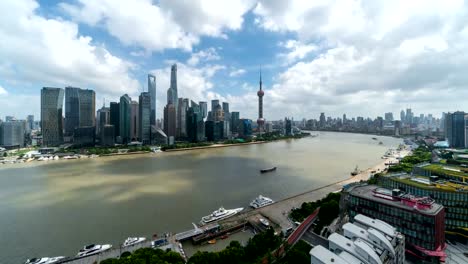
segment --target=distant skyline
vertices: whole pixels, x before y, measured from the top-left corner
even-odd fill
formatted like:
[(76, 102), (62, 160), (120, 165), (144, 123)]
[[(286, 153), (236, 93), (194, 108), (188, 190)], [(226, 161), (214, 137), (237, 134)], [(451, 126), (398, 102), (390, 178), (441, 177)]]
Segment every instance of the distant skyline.
[(0, 0), (0, 10), (9, 10), (0, 19), (0, 116), (12, 115), (22, 119), (31, 114), (40, 117), (40, 92), (43, 87), (63, 87), (70, 86), (96, 90), (97, 110), (105, 97), (107, 105), (126, 93), (136, 101), (141, 91), (147, 91), (147, 74), (156, 75), (156, 117), (161, 119), (170, 82), (170, 65), (178, 63), (178, 96), (196, 101), (209, 101), (216, 98), (224, 102), (229, 102), (231, 111), (241, 111), (241, 116), (256, 120), (258, 113), (258, 72), (262, 68), (264, 96), (264, 116), (267, 121), (287, 117), (317, 119), (322, 111), (328, 116), (384, 116), (384, 112), (393, 112), (395, 119), (399, 118), (399, 110), (411, 107), (417, 115), (432, 113), (436, 118), (446, 111), (468, 110), (468, 77), (464, 71), (468, 66), (468, 58), (465, 54), (468, 47), (468, 4), (461, 1), (325, 1), (257, 1), (253, 0), (231, 1), (133, 0), (80, 0), (66, 1)]

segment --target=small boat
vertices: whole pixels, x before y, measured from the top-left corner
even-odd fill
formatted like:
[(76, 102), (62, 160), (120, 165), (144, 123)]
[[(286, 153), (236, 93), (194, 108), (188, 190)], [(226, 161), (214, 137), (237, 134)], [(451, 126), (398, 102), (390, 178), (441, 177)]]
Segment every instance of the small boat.
[(359, 174), (358, 166), (356, 166), (355, 170), (351, 172), (352, 177), (353, 176), (357, 176), (355, 175)]
[(130, 237), (128, 238), (124, 241), (124, 242), (122, 246), (125, 247), (131, 246), (145, 241), (147, 239), (144, 237)]
[(273, 167), (271, 168), (265, 169), (261, 169), (260, 172), (263, 173), (271, 172), (276, 170), (277, 168), (278, 167)]
[(210, 240), (209, 239), (208, 244), (215, 244), (217, 242), (216, 239), (212, 239), (214, 240)]
[(229, 236), (226, 234), (220, 237), (222, 239), (227, 239)]
[(39, 258), (35, 258), (29, 259), (24, 263), (27, 264), (52, 264), (64, 259), (66, 257), (62, 256), (58, 256), (60, 257), (54, 257), (48, 258), (50, 257)]
[(100, 253), (110, 249), (113, 246), (109, 244), (103, 245), (101, 245), (92, 244), (86, 246), (78, 252), (77, 257), (83, 257), (92, 255)]
[(377, 144), (382, 145), (383, 145), (383, 142), (381, 141)]
[(270, 224), (269, 221), (263, 218), (260, 218), (259, 220), (264, 226), (269, 227)]
[(377, 140), (377, 138), (376, 137), (372, 137), (373, 140)]

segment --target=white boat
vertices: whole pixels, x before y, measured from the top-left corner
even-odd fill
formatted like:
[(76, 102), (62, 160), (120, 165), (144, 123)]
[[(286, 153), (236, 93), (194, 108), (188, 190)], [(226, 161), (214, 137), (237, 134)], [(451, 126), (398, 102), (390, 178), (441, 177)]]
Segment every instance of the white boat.
[(58, 257), (54, 257), (48, 258), (50, 257), (36, 258), (29, 259), (24, 263), (27, 264), (52, 264), (57, 262), (65, 258), (64, 256), (60, 256)]
[(64, 159), (76, 159), (80, 158), (74, 155), (72, 156), (66, 156), (62, 158)]
[(259, 220), (264, 226), (269, 227), (270, 224), (269, 221), (263, 218), (260, 218)]
[(145, 241), (147, 239), (144, 237), (130, 237), (126, 239), (123, 244), (123, 247), (126, 247), (134, 245)]
[(254, 199), (250, 204), (250, 206), (254, 208), (258, 208), (274, 203), (274, 201), (270, 198), (260, 195)]
[(53, 160), (59, 160), (59, 155), (58, 157), (57, 155), (53, 157)]
[(100, 253), (110, 249), (113, 246), (109, 244), (101, 245), (91, 244), (86, 246), (78, 252), (77, 257), (83, 257), (92, 255)]
[(225, 209), (222, 207), (219, 208), (219, 209), (215, 211), (211, 214), (207, 216), (202, 217), (202, 219), (201, 223), (206, 224), (215, 221), (227, 218), (236, 214), (243, 210), (243, 208), (229, 209)]

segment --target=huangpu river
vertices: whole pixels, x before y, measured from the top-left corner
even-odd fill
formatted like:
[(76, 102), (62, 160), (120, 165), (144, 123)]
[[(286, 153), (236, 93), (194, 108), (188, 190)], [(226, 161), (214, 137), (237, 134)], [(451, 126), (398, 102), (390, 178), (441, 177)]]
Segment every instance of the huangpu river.
[[(145, 236), (149, 238), (155, 233), (184, 231), (193, 228), (191, 222), (199, 223), (200, 218), (223, 206), (227, 208), (247, 207), (251, 200), (260, 194), (278, 200), (350, 177), (350, 173), (357, 166), (362, 169), (366, 169), (380, 162), (382, 156), (387, 149), (397, 147), (401, 140), (395, 138), (378, 136), (378, 140), (373, 140), (371, 135), (325, 132), (312, 132), (318, 136), (259, 144), (177, 152), (105, 157), (90, 159), (52, 161), (5, 165), (0, 165), (0, 263), (23, 263), (27, 258), (50, 256), (74, 256), (84, 245), (94, 243), (109, 243), (118, 247), (128, 236)], [(276, 172), (261, 174), (259, 169), (277, 166)]]

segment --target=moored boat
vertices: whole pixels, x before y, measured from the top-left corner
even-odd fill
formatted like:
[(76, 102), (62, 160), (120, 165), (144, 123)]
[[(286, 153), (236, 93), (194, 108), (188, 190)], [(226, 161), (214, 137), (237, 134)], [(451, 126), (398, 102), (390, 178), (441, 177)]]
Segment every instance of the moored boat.
[(356, 166), (355, 170), (350, 173), (352, 174), (350, 175), (355, 176), (359, 174), (358, 166)]
[(64, 259), (66, 257), (62, 256), (58, 256), (60, 257), (51, 257), (35, 258), (29, 259), (24, 263), (27, 264), (52, 264)]
[(124, 242), (122, 246), (125, 247), (131, 246), (145, 241), (147, 239), (144, 237), (130, 237), (128, 238), (124, 241)]
[(206, 224), (215, 221), (227, 218), (236, 214), (243, 210), (243, 208), (229, 209), (225, 209), (222, 207), (220, 207), (220, 208), (209, 215), (207, 216), (202, 217), (201, 223)]
[(77, 257), (83, 257), (92, 255), (100, 253), (110, 249), (111, 247), (112, 249), (112, 245), (108, 244), (103, 245), (91, 244), (86, 246), (78, 252)]
[(261, 173), (265, 173), (274, 171), (278, 168), (276, 167), (271, 167), (273, 168), (261, 169), (260, 171)]
[(215, 244), (217, 242), (216, 239), (212, 239), (214, 240), (210, 240), (209, 239), (208, 244)]
[(250, 204), (250, 206), (256, 209), (257, 208), (258, 208), (274, 203), (274, 201), (270, 198), (260, 195), (254, 199)]

